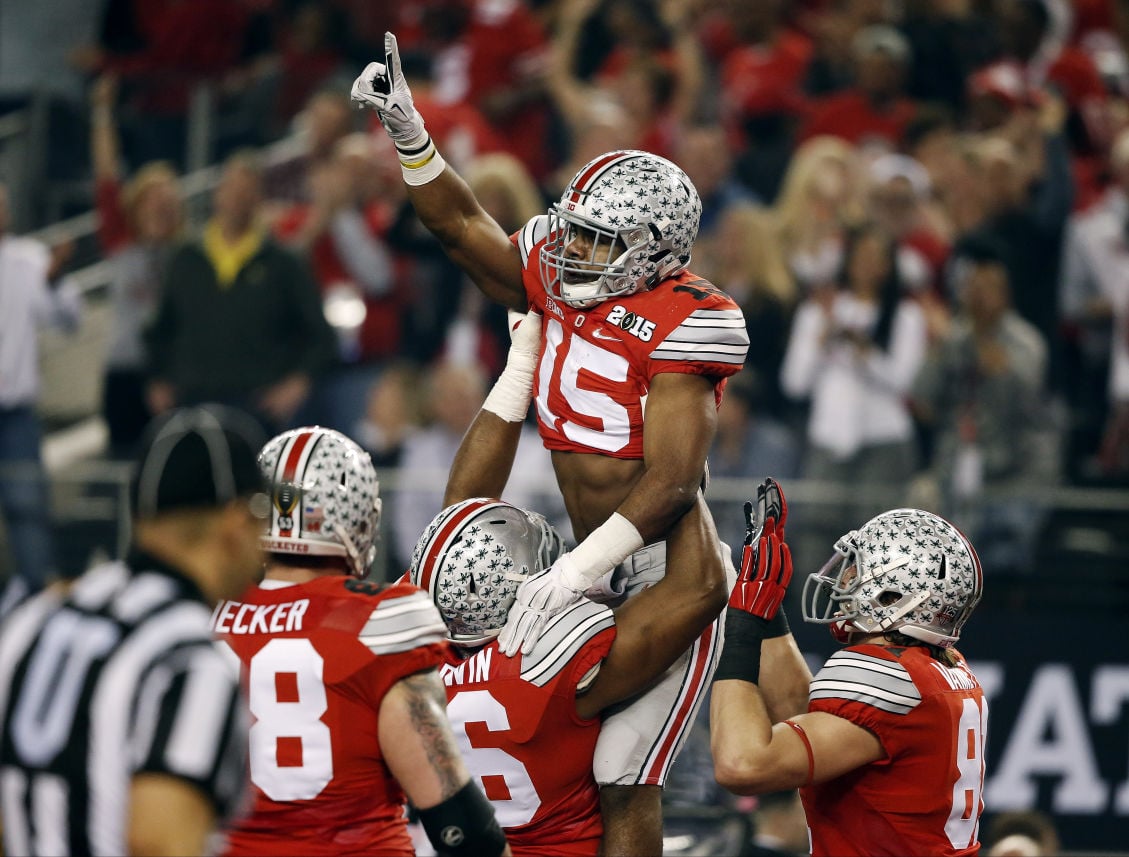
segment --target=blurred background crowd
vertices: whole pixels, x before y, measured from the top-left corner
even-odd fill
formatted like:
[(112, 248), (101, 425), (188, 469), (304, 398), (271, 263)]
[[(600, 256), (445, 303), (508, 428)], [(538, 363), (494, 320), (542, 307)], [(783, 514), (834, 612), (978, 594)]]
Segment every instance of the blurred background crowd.
[[(557, 197), (580, 165), (610, 148), (642, 148), (672, 159), (693, 178), (705, 206), (691, 269), (730, 293), (743, 308), (752, 344), (745, 369), (729, 383), (711, 461), (711, 498), (723, 538), (740, 545), (742, 498), (768, 473), (788, 487), (798, 573), (816, 570), (836, 537), (881, 509), (909, 503), (946, 514), (969, 532), (986, 566), (986, 599), (1013, 611), (1047, 604), (1123, 615), (1129, 592), (1129, 4), (1110, 0), (300, 0), (0, 0), (0, 480), (4, 533), (0, 569), (38, 583), (122, 545), (121, 469), (148, 417), (175, 404), (217, 400), (247, 408), (271, 431), (314, 422), (344, 431), (372, 452), (390, 498), (377, 575), (397, 576), (440, 501), (450, 457), (505, 359), (505, 312), (485, 302), (417, 221), (405, 197), (394, 151), (372, 116), (349, 105), (349, 84), (369, 60), (382, 59), (384, 30), (397, 32), (406, 76), (437, 145), (503, 227), (513, 232)], [(530, 424), (508, 500), (548, 512), (568, 531), (547, 458)]]
[[(216, 399), (251, 409), (269, 430), (312, 421), (345, 431), (369, 448), (402, 496), (386, 532), (385, 568), (398, 570), (436, 503), (450, 456), (506, 354), (505, 314), (482, 300), (413, 217), (387, 137), (347, 100), (351, 77), (382, 52), (385, 29), (398, 33), (406, 75), (438, 146), (503, 226), (513, 231), (557, 197), (577, 168), (597, 153), (622, 146), (648, 149), (676, 161), (694, 180), (705, 205), (692, 267), (742, 304), (752, 344), (745, 370), (729, 384), (711, 468), (722, 534), (739, 542), (742, 483), (770, 473), (795, 483), (797, 557), (816, 564), (836, 536), (877, 509), (910, 502), (948, 514), (972, 532), (1002, 600), (1035, 599), (1040, 570), (1073, 559), (1116, 588), (1129, 559), (1129, 88), (1129, 10), (1113, 0), (435, 0), (396, 4), (343, 0), (4, 0), (0, 5), (0, 228), (6, 236), (4, 280), (41, 281), (40, 296), (0, 312), (5, 370), (0, 377), (0, 456), (34, 477), (38, 416), (48, 437), (79, 437), (58, 455), (65, 464), (124, 459), (147, 418), (173, 404)], [(15, 568), (33, 577), (69, 572), (85, 555), (60, 556), (43, 491), (34, 481), (5, 481), (5, 522)], [(547, 461), (531, 431), (515, 499), (553, 510)], [(220, 286), (218, 301), (197, 287), (208, 278)], [(48, 322), (77, 334), (35, 333)], [(53, 504), (84, 493), (73, 484)]]

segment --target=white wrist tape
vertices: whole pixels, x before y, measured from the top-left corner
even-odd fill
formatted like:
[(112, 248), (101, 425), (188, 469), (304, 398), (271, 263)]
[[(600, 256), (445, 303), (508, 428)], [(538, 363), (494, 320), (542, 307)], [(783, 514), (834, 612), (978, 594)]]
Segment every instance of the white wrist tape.
[(533, 378), (538, 356), (536, 352), (522, 351), (511, 348), (508, 355), (506, 366), (482, 405), (482, 409), (492, 412), (507, 422), (522, 422), (527, 415), (533, 391)]
[(526, 370), (508, 364), (493, 387), (483, 404), (482, 409), (492, 412), (507, 422), (523, 422), (527, 414), (532, 396), (533, 369), (532, 365)]
[(403, 176), (405, 183), (414, 186), (422, 185), (434, 180), (444, 171), (446, 164), (436, 148), (429, 134), (425, 130), (422, 135), (407, 143), (396, 143)]
[(560, 579), (563, 584), (577, 591), (584, 591), (628, 557), (643, 547), (644, 541), (637, 529), (630, 521), (618, 513), (613, 513), (607, 521), (593, 531), (572, 551), (562, 556), (558, 561), (560, 565)]

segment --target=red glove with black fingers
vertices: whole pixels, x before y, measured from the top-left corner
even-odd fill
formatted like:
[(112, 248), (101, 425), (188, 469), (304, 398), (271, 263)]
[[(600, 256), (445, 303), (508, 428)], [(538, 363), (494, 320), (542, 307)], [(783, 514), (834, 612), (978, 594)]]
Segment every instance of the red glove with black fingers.
[(787, 635), (790, 631), (785, 613), (781, 608), (793, 571), (791, 551), (784, 541), (784, 527), (787, 516), (787, 505), (779, 484), (769, 477), (758, 487), (756, 503), (748, 502), (744, 505), (747, 526), (740, 571), (725, 613), (724, 644), (713, 681), (738, 680), (755, 683), (759, 681), (762, 641)]
[(791, 552), (784, 540), (784, 528), (787, 516), (787, 502), (776, 479), (766, 478), (758, 488), (756, 505), (747, 501), (744, 506), (747, 526), (740, 572), (729, 599), (729, 606), (766, 620), (773, 620), (782, 603), (793, 573)]

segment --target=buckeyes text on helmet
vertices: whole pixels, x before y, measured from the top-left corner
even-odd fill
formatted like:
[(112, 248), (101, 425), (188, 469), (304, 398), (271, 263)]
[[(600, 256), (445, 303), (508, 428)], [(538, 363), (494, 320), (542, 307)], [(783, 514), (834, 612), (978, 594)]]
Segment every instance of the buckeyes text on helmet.
[(451, 640), (467, 647), (486, 644), (500, 633), (521, 581), (549, 567), (564, 549), (556, 530), (540, 515), (491, 498), (472, 498), (446, 508), (431, 522), (417, 543), (409, 571), (410, 582), (429, 592), (448, 627)]
[[(674, 163), (651, 153), (634, 150), (611, 151), (592, 160), (579, 171), (549, 213), (549, 236), (540, 253), (541, 274), (549, 296), (573, 307), (586, 307), (605, 300), (646, 290), (687, 267), (698, 230), (702, 207), (700, 197), (687, 175)], [(593, 238), (588, 258), (580, 258), (568, 249), (581, 231)]]
[(345, 558), (352, 576), (365, 577), (374, 559), (381, 509), (377, 474), (368, 453), (348, 437), (334, 430), (315, 426), (295, 429), (276, 436), (264, 446), (259, 456), (259, 465), (269, 486), (272, 504), (269, 527), (261, 539), (265, 552), (315, 556), (336, 556)]
[(832, 633), (842, 642), (848, 642), (853, 635), (895, 632), (944, 649), (954, 644), (982, 594), (983, 576), (978, 556), (970, 542), (953, 524), (935, 514), (917, 509), (894, 509), (874, 517), (860, 529), (847, 533), (836, 542), (835, 553), (820, 571), (808, 576), (803, 593), (804, 620), (831, 625)]

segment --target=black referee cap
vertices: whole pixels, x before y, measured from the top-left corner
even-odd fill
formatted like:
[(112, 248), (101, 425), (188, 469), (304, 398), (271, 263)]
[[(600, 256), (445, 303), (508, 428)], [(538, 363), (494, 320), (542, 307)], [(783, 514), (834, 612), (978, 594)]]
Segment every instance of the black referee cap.
[(131, 503), (134, 515), (139, 518), (147, 518), (177, 509), (219, 507), (237, 498), (263, 492), (264, 484), (256, 459), (266, 439), (257, 423), (247, 414), (231, 408), (208, 405), (176, 409), (156, 418), (146, 429), (131, 486)]

